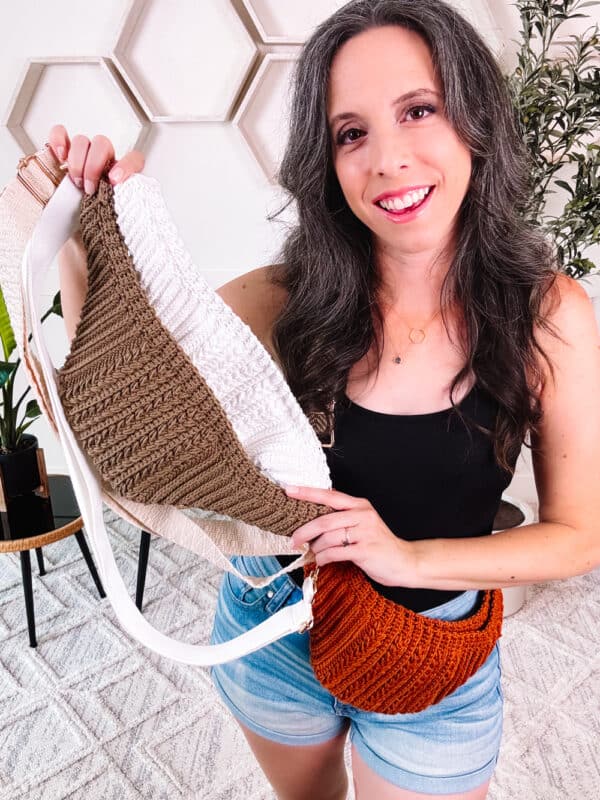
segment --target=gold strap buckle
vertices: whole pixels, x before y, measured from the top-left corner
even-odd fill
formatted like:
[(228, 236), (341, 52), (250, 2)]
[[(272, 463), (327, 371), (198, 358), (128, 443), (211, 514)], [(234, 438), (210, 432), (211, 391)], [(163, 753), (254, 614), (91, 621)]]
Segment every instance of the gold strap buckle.
[[(55, 187), (58, 187), (63, 178), (57, 178), (38, 156), (39, 154), (35, 153), (22, 157), (19, 161), (17, 167), (17, 178), (38, 203), (39, 202), (44, 208), (50, 198), (45, 198), (41, 196), (37, 188), (30, 182), (30, 178), (25, 171), (32, 159), (39, 168)], [(60, 169), (66, 172), (68, 167), (60, 165)], [(47, 148), (50, 145), (46, 144)]]

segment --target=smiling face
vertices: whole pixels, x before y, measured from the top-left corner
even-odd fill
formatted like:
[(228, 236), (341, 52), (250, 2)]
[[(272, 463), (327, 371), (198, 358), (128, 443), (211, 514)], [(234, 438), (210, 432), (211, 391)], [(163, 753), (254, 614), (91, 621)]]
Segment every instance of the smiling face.
[[(335, 170), (346, 200), (353, 213), (372, 231), (375, 250), (397, 255), (436, 253), (453, 242), (460, 207), (468, 188), (471, 171), (471, 154), (444, 115), (442, 88), (436, 77), (428, 45), (417, 33), (397, 26), (386, 26), (365, 31), (345, 42), (337, 52), (331, 65), (327, 108)], [(383, 197), (387, 210), (375, 202)]]

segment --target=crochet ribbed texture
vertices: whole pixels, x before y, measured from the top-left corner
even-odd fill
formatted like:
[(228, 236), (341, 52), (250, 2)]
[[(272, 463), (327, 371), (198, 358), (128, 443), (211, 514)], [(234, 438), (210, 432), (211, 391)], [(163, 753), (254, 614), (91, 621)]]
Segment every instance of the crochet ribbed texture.
[(143, 290), (118, 225), (113, 204), (113, 189), (107, 181), (101, 180), (96, 195), (82, 199), (80, 226), (88, 257), (88, 291), (71, 350), (56, 378), (66, 418), (96, 469), (109, 486), (120, 495), (139, 502), (168, 504), (180, 507), (198, 507), (226, 515), (284, 536), (290, 535), (300, 526), (329, 508), (288, 498), (283, 489), (268, 479), (248, 457), (220, 403), (179, 344), (160, 321)]
[(503, 619), (503, 597), (500, 589), (483, 591), (480, 607), (465, 620), (447, 621), (430, 618), (405, 608), (382, 596), (374, 589), (357, 566), (350, 562), (341, 562), (320, 567), (317, 590), (313, 602), (314, 626), (311, 631), (310, 644), (311, 663), (318, 680), (337, 698), (364, 710), (390, 714), (418, 712), (441, 700), (468, 680), (486, 661), (501, 634)]
[(331, 484), (327, 462), (314, 430), (290, 389), (280, 369), (252, 331), (207, 283), (188, 252), (170, 215), (157, 180), (143, 175), (135, 175), (114, 188), (114, 204), (118, 225), (145, 293), (161, 322), (186, 353), (220, 403), (245, 451), (261, 472), (275, 482), (329, 488)]

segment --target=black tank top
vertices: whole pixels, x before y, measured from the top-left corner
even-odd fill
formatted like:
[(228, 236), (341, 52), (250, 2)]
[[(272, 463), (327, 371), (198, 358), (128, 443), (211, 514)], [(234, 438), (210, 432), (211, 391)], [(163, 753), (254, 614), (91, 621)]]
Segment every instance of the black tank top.
[[(338, 404), (335, 416), (335, 446), (325, 450), (334, 489), (351, 495), (368, 499), (386, 524), (398, 537), (408, 540), (475, 537), (490, 534), (503, 492), (510, 482), (512, 475), (498, 466), (494, 458), (492, 440), (449, 408), (433, 413), (404, 415), (384, 413), (366, 409), (346, 398), (346, 404)], [(461, 591), (383, 586), (369, 579), (381, 594), (417, 612), (442, 604), (459, 595)], [(498, 407), (496, 401), (476, 383), (459, 404), (460, 411), (489, 430), (493, 430)], [(302, 570), (296, 570), (291, 575), (298, 584), (302, 583)], [(289, 564), (293, 557), (278, 556), (283, 566)]]

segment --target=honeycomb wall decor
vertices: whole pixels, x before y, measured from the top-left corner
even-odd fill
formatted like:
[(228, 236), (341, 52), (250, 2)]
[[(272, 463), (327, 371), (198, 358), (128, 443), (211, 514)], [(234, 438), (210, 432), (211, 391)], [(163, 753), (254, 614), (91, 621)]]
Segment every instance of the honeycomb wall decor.
[(115, 68), (108, 59), (101, 57), (53, 57), (28, 59), (9, 105), (5, 125), (24, 153), (30, 153), (42, 146), (47, 139), (50, 128), (59, 120), (71, 131), (76, 130), (91, 136), (102, 132), (114, 142), (116, 152), (125, 152), (133, 148), (142, 149), (150, 129), (149, 121), (134, 99), (130, 98)]
[(220, 122), (228, 119), (237, 96), (258, 54), (257, 48), (229, 0), (213, 0), (202, 3), (192, 0), (132, 0), (127, 9), (111, 56), (149, 118), (154, 122)]
[[(247, 11), (264, 43), (269, 44), (303, 44), (315, 27), (341, 7), (346, 4), (347, 0), (278, 0), (239, 0)], [(502, 38), (493, 7), (499, 7), (508, 0), (449, 0), (449, 2), (464, 14), (476, 26), (496, 54), (503, 48)], [(502, 15), (506, 12), (501, 8)]]
[(347, 0), (286, 0), (241, 0), (255, 25), (263, 42), (267, 44), (300, 44), (304, 42), (315, 27), (342, 6), (346, 4)]
[(242, 101), (232, 122), (240, 131), (252, 153), (270, 182), (276, 183), (275, 175), (285, 148), (288, 130), (290, 91), (290, 78), (299, 53), (298, 49), (283, 53), (267, 53), (264, 58)]

